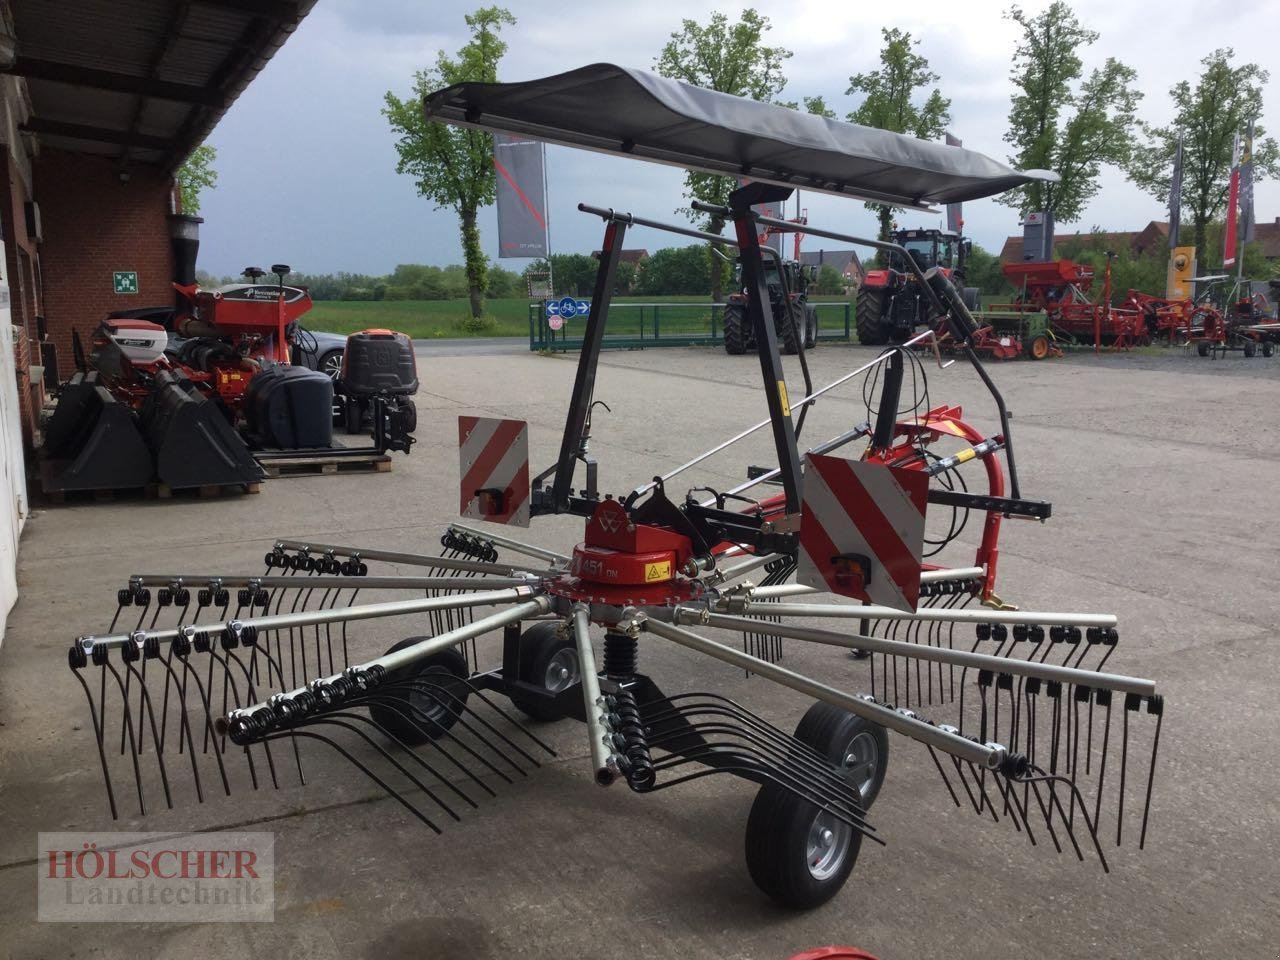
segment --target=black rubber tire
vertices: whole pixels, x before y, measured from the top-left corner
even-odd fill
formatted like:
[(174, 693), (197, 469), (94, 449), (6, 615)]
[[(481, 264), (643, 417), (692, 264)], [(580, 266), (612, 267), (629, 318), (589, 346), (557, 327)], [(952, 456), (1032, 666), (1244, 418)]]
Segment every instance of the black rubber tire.
[(1247, 358), (1252, 358), (1256, 356), (1258, 351), (1258, 343), (1251, 339), (1245, 339), (1242, 345), (1243, 354)]
[(1197, 345), (1197, 352), (1200, 357), (1205, 357), (1209, 356), (1211, 346), (1208, 341), (1200, 341)]
[(364, 418), (364, 404), (357, 398), (347, 397), (343, 408), (344, 416), (344, 429), (349, 434), (359, 434), (363, 432)]
[(884, 300), (884, 291), (862, 287), (859, 291), (855, 305), (855, 327), (858, 341), (863, 345), (880, 346), (887, 344), (890, 339), (890, 333), (883, 320)]
[(412, 399), (406, 397), (399, 400), (398, 403), (403, 415), (403, 420), (406, 432), (412, 433), (416, 430), (417, 420), (416, 405)]
[(730, 355), (741, 355), (745, 353), (747, 348), (747, 338), (746, 334), (748, 321), (744, 304), (730, 303), (726, 304), (722, 318), (723, 340), (726, 353)]
[[(547, 621), (533, 624), (522, 633), (520, 641), (520, 680), (550, 690), (549, 672), (561, 651), (573, 651), (572, 662), (577, 665), (576, 644), (573, 636), (564, 630), (559, 622)], [(510, 700), (522, 713), (534, 720), (551, 721), (562, 719), (569, 714), (552, 702), (513, 691)], [(566, 686), (580, 686), (580, 679), (570, 681)]]
[[(825, 876), (817, 877), (808, 860), (810, 835), (819, 808), (776, 784), (766, 782), (757, 795), (748, 818), (745, 841), (748, 870), (757, 887), (781, 904), (796, 909), (812, 909), (826, 902), (840, 890), (853, 870), (861, 845), (862, 834), (846, 826), (842, 841), (843, 855)], [(820, 702), (811, 707), (796, 729), (796, 736), (836, 763), (843, 764), (847, 749), (857, 737), (868, 737), (862, 743), (873, 744), (881, 760), (864, 795), (875, 801), (887, 763), (887, 737), (884, 728)]]
[(804, 336), (801, 328), (803, 321), (802, 307), (794, 303), (789, 303), (775, 311), (776, 331), (779, 348), (781, 353), (789, 355), (798, 354), (801, 344), (798, 338)]
[(812, 305), (806, 304), (805, 308), (806, 322), (806, 337), (805, 344), (806, 350), (811, 350), (815, 348), (817, 344), (819, 328), (819, 322), (817, 310)]
[(1038, 361), (1048, 358), (1051, 349), (1049, 339), (1047, 335), (1042, 333), (1036, 335), (1028, 341), (1025, 350), (1026, 355), (1033, 361)]
[(976, 311), (980, 309), (981, 305), (981, 290), (977, 287), (962, 287), (961, 292), (962, 301), (969, 311)]
[[(316, 366), (317, 371), (326, 373), (335, 383), (341, 378), (341, 365), (344, 354), (344, 350), (340, 348), (336, 348), (326, 352), (317, 359)], [(331, 372), (326, 370), (326, 366), (335, 361), (336, 361), (336, 368)]]
[(1272, 341), (1267, 341), (1262, 344), (1262, 354), (1264, 358), (1270, 358), (1274, 356), (1275, 352), (1275, 345)]
[[(408, 746), (415, 746), (437, 738), (453, 726), (457, 719), (455, 711), (467, 698), (471, 688), (457, 680), (464, 680), (469, 676), (466, 660), (455, 647), (431, 655), (413, 666), (389, 674), (387, 684), (421, 677), (439, 683), (442, 691), (434, 697), (428, 690), (410, 691), (405, 699), (393, 705), (374, 703), (369, 708), (371, 719), (393, 736)], [(392, 646), (388, 652), (393, 652), (428, 638), (408, 637)]]

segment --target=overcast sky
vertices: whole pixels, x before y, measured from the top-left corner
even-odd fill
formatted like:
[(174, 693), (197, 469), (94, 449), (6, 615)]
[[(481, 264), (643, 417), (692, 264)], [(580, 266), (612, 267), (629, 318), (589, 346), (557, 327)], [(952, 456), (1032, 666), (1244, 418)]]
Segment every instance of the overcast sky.
[[(380, 111), (385, 90), (407, 95), (414, 70), (431, 64), (438, 49), (454, 50), (467, 39), (463, 14), (483, 4), (481, 0), (319, 0), (313, 11), (227, 114), (210, 140), (218, 148), (218, 187), (204, 196), (201, 267), (217, 274), (236, 273), (247, 264), (291, 263), (297, 271), (387, 273), (398, 263), (454, 263), (462, 261), (456, 217), (417, 196), (411, 179), (396, 175), (393, 137)], [(876, 67), (881, 26), (910, 29), (952, 101), (953, 130), (967, 146), (1007, 162), (1003, 140), (1011, 88), (1007, 74), (1016, 31), (1001, 15), (1005, 2), (917, 0), (908, 4), (762, 0), (755, 6), (773, 22), (766, 41), (795, 51), (786, 68), (786, 100), (821, 93), (841, 116), (858, 105), (845, 91), (849, 75)], [(1099, 42), (1080, 52), (1087, 70), (1112, 55), (1138, 69), (1144, 119), (1162, 124), (1170, 119), (1169, 86), (1194, 74), (1199, 60), (1217, 46), (1233, 46), (1239, 62), (1273, 63), (1280, 37), (1276, 0), (1172, 0), (1158, 5), (1099, 0), (1076, 0), (1079, 18), (1102, 34)], [(590, 4), (520, 0), (507, 4), (519, 22), (504, 32), (510, 48), (499, 73), (504, 80), (530, 79), (601, 61), (651, 69), (654, 57), (683, 16), (700, 20), (719, 9), (736, 18), (742, 6), (689, 0), (673, 5), (598, 0)], [(664, 219), (680, 204), (681, 172), (639, 161), (548, 147), (550, 227), (554, 252), (587, 252), (599, 245), (599, 221), (575, 211), (581, 200)], [(1059, 226), (1059, 234), (1092, 228), (1137, 229), (1164, 215), (1161, 204), (1107, 169), (1100, 194), (1078, 223)], [(1019, 229), (1014, 209), (986, 200), (965, 204), (966, 232), (992, 250)], [(813, 223), (856, 232), (874, 232), (873, 218), (858, 201), (807, 194), (801, 199)], [(1280, 217), (1280, 186), (1267, 181), (1256, 192), (1258, 221)], [(1262, 123), (1274, 133), (1280, 129), (1280, 76), (1272, 76)], [(654, 249), (680, 241), (672, 236), (636, 229), (627, 244)], [(484, 248), (493, 257), (498, 250), (492, 209), (481, 220)], [(939, 216), (902, 212), (902, 226), (939, 225)], [(1025, 9), (1038, 12), (1048, 0), (1026, 0)], [(505, 260), (502, 265), (520, 270), (527, 261)], [(808, 238), (804, 250), (831, 244)]]

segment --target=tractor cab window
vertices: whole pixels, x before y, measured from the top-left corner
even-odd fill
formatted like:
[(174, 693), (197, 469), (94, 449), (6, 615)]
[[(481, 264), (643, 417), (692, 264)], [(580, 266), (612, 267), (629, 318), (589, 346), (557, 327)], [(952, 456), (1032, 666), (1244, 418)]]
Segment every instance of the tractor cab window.
[(953, 241), (949, 239), (944, 239), (938, 241), (938, 257), (936, 265), (941, 266), (950, 267), (953, 262), (952, 254), (953, 248)]
[(935, 256), (935, 245), (932, 239), (907, 239), (903, 245), (922, 270), (927, 270), (936, 265)]

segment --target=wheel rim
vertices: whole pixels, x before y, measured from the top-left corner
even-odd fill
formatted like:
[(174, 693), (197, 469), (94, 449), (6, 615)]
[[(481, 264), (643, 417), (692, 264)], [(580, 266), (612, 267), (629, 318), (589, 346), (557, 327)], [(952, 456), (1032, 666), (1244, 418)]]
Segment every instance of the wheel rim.
[(1032, 342), (1032, 355), (1037, 359), (1042, 359), (1048, 354), (1048, 344), (1046, 340), (1040, 337), (1036, 337)]
[(556, 652), (548, 662), (543, 681), (544, 688), (549, 692), (554, 694), (559, 693), (580, 682), (580, 673), (578, 655), (575, 649), (566, 647)]
[(874, 736), (869, 732), (864, 731), (856, 735), (845, 748), (842, 763), (844, 778), (858, 790), (864, 809), (868, 806), (871, 792), (873, 788), (879, 763), (878, 746)]
[(848, 854), (853, 828), (828, 812), (820, 812), (815, 817), (809, 829), (806, 848), (808, 870), (815, 880), (825, 881), (838, 873)]
[(426, 683), (415, 683), (410, 688), (407, 698), (412, 710), (412, 719), (418, 723), (434, 723), (445, 724), (454, 713), (445, 705), (455, 701), (449, 695), (459, 679), (453, 672), (435, 665), (427, 669), (413, 679)]
[(326, 356), (321, 363), (321, 371), (332, 379), (336, 380), (340, 376), (343, 358), (343, 354), (340, 352)]

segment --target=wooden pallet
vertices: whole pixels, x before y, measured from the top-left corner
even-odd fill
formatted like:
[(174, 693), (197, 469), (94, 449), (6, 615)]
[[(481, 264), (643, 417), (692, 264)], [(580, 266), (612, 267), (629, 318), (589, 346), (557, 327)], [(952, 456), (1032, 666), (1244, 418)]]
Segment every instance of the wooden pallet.
[(134, 499), (163, 500), (176, 498), (193, 499), (214, 499), (245, 494), (257, 494), (261, 492), (261, 482), (252, 482), (241, 484), (213, 485), (175, 489), (163, 483), (151, 483), (141, 487), (88, 490), (43, 490), (45, 501), (52, 506), (80, 502), (108, 502)]
[(312, 457), (286, 458), (274, 458), (268, 455), (260, 455), (257, 459), (269, 478), (281, 478), (373, 472), (382, 473), (391, 471), (392, 457), (387, 453), (377, 454), (371, 453), (357, 456), (335, 456), (317, 455)]

